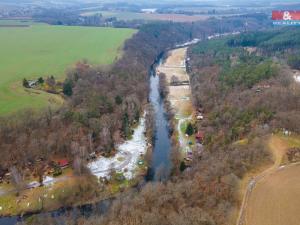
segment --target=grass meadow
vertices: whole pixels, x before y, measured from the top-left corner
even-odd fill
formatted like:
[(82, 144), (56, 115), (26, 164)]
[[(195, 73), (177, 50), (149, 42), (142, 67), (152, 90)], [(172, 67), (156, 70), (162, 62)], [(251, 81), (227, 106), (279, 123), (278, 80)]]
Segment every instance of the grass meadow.
[(85, 16), (90, 16), (94, 15), (98, 13), (102, 14), (105, 17), (115, 17), (119, 20), (123, 20), (127, 21), (134, 20), (140, 20), (159, 21), (163, 21), (184, 22), (190, 22), (202, 20), (206, 20), (210, 16), (202, 15), (194, 15), (188, 16), (190, 15), (176, 14), (169, 14), (149, 13), (144, 13), (116, 11), (91, 11), (89, 12), (85, 12), (80, 15)]
[[(0, 116), (7, 115), (18, 111), (27, 108), (39, 109), (45, 107), (49, 104), (54, 105), (61, 104), (62, 100), (59, 96), (37, 91), (27, 90), (22, 87), (22, 78), (31, 79), (43, 76), (45, 78), (51, 75), (58, 79), (64, 79), (66, 68), (70, 67), (79, 60), (86, 59), (93, 64), (101, 64), (105, 65), (113, 63), (121, 53), (120, 50), (125, 40), (131, 37), (135, 31), (130, 29), (99, 28), (93, 27), (49, 26), (51, 25), (24, 22), (0, 21)], [(28, 24), (31, 26), (25, 27), (14, 27), (13, 25)], [(1, 24), (7, 25), (1, 27)]]

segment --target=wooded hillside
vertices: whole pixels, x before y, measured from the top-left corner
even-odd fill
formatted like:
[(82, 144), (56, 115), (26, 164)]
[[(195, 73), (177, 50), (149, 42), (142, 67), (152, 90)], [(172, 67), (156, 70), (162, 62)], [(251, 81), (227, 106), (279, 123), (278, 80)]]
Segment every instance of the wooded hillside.
[[(253, 17), (243, 17), (234, 19), (230, 18), (221, 21), (213, 20), (204, 23), (188, 24), (164, 23), (146, 25), (131, 39), (125, 44), (123, 57), (114, 65), (109, 68), (91, 67), (88, 63), (82, 62), (77, 64), (76, 69), (68, 72), (68, 77), (66, 81), (72, 90), (66, 105), (57, 113), (48, 111), (38, 116), (30, 112), (24, 113), (17, 122), (14, 118), (1, 120), (0, 141), (1, 154), (0, 163), (4, 170), (15, 164), (20, 168), (25, 167), (28, 162), (35, 162), (36, 158), (42, 157), (47, 160), (56, 155), (62, 155), (71, 158), (94, 151), (110, 152), (116, 143), (127, 138), (130, 133), (130, 127), (139, 117), (142, 109), (147, 102), (148, 92), (148, 71), (157, 56), (162, 52), (176, 44), (185, 42), (194, 37), (204, 37), (217, 32), (228, 31), (245, 30), (245, 21), (249, 21), (253, 30), (261, 27), (261, 21)], [(192, 167), (165, 183), (149, 183), (139, 192), (126, 193), (115, 201), (107, 216), (100, 218), (92, 218), (86, 224), (179, 224), (228, 224), (228, 215), (236, 206), (236, 184), (246, 171), (267, 158), (263, 147), (259, 141), (255, 138), (259, 132), (263, 132), (257, 122), (256, 130), (252, 130), (251, 120), (269, 122), (272, 117), (264, 108), (254, 108), (248, 111), (243, 109), (235, 110), (245, 99), (240, 102), (237, 93), (250, 94), (249, 88), (231, 89), (221, 88), (222, 81), (218, 79), (220, 65), (213, 63), (208, 66), (191, 63), (191, 75), (196, 108), (201, 103), (207, 112), (210, 119), (206, 121), (208, 133), (205, 143), (207, 147), (205, 153), (195, 160)], [(250, 134), (254, 134), (249, 139), (250, 146), (233, 145), (232, 141)], [(236, 122), (238, 128), (245, 127), (241, 132), (230, 131)], [(191, 62), (196, 62), (198, 57), (206, 57), (205, 52), (203, 56), (193, 54)], [(232, 94), (237, 104), (227, 101)], [(232, 111), (236, 112), (234, 116), (228, 113)]]

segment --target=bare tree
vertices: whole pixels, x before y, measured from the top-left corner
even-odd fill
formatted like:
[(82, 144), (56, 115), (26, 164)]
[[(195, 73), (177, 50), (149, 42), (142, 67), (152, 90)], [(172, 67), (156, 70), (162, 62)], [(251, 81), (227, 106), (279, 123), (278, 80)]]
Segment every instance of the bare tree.
[(12, 167), (10, 171), (11, 173), (11, 181), (14, 186), (15, 186), (16, 190), (16, 195), (18, 196), (22, 190), (23, 190), (25, 186), (21, 175), (17, 168), (15, 166), (13, 167)]
[(35, 171), (38, 177), (38, 180), (40, 184), (40, 186), (43, 186), (43, 178), (45, 170), (45, 168), (43, 164), (44, 163), (41, 163), (37, 166), (36, 167)]
[(171, 85), (177, 85), (179, 82), (179, 80), (177, 76), (173, 75), (172, 75), (171, 79), (171, 83), (170, 81)]
[(78, 156), (76, 156), (73, 163), (73, 167), (75, 175), (81, 176), (83, 171), (83, 164), (82, 159)]

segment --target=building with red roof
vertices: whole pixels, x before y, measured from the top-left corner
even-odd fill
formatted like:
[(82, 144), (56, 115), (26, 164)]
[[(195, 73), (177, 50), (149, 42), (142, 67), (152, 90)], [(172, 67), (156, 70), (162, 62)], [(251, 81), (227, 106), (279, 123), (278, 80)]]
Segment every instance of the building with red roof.
[(64, 168), (68, 167), (69, 165), (69, 161), (66, 159), (59, 159), (61, 160), (57, 160), (56, 162), (59, 167)]
[(197, 141), (201, 143), (205, 140), (204, 139), (205, 135), (203, 131), (198, 131), (195, 137), (196, 137)]

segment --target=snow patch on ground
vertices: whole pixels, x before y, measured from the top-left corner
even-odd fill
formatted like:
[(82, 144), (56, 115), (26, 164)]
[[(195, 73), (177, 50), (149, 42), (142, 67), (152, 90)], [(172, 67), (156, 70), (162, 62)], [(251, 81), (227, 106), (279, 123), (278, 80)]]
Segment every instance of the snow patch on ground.
[(295, 81), (300, 83), (300, 75), (295, 75), (294, 77)]
[(198, 43), (198, 42), (201, 40), (196, 38), (192, 40), (184, 43), (182, 44), (178, 44), (177, 43), (176, 48), (183, 47)]
[(46, 176), (45, 178), (44, 176), (43, 183), (45, 186), (52, 185), (54, 182), (55, 184), (56, 179), (52, 177), (48, 176)]
[[(53, 185), (55, 182), (60, 181), (67, 179), (66, 177), (54, 178), (49, 176), (45, 176), (44, 178), (43, 176), (43, 185), (46, 186)], [(29, 183), (28, 182), (27, 188), (35, 188), (40, 186), (40, 183), (37, 181), (33, 181)]]
[(131, 140), (126, 141), (117, 147), (118, 153), (113, 157), (109, 158), (101, 157), (94, 161), (88, 164), (88, 167), (95, 176), (100, 177), (109, 177), (109, 172), (113, 169), (117, 171), (122, 172), (127, 179), (131, 179), (134, 177), (137, 164), (141, 154), (146, 154), (146, 139), (144, 134), (145, 128), (145, 119), (143, 116), (140, 120), (138, 127), (134, 129), (134, 133)]

